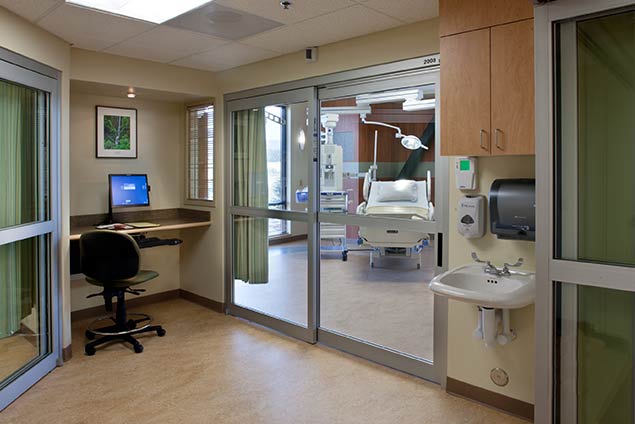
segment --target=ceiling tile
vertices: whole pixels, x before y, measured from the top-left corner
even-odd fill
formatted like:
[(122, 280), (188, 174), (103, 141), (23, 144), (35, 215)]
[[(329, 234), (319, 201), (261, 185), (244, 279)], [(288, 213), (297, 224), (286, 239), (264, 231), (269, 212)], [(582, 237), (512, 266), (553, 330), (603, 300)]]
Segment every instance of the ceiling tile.
[(433, 18), (438, 16), (438, 0), (392, 0), (388, 1), (382, 0), (364, 0), (362, 4), (375, 10), (407, 23), (412, 23), (423, 20)]
[(276, 21), (287, 24), (290, 24), (316, 17), (331, 12), (350, 6), (355, 3), (351, 0), (293, 0), (291, 6), (288, 10), (284, 10), (280, 5), (278, 0), (215, 0), (215, 3), (225, 6), (244, 11)]
[(279, 53), (272, 51), (242, 44), (234, 42), (223, 45), (210, 51), (198, 54), (175, 61), (173, 64), (178, 65), (214, 71), (219, 71), (250, 63), (259, 61), (274, 57), (279, 55)]
[(292, 53), (303, 49), (312, 44), (307, 44), (307, 39), (301, 28), (293, 25), (286, 26), (251, 37), (241, 40), (241, 43), (261, 48), (272, 50), (281, 53)]
[(35, 21), (40, 18), (53, 8), (61, 4), (63, 0), (0, 0), (0, 5), (30, 21)]
[(169, 62), (204, 51), (217, 47), (228, 42), (228, 41), (202, 34), (170, 27), (163, 25), (111, 47), (105, 50), (106, 52), (119, 55), (161, 62)]
[(237, 40), (281, 26), (281, 23), (271, 20), (243, 11), (222, 6), (214, 2), (212, 2), (204, 6), (179, 16), (165, 23), (167, 25), (193, 31), (199, 32), (226, 39)]
[(38, 24), (44, 28), (71, 43), (76, 47), (92, 50), (101, 50), (151, 29), (157, 25), (99, 12), (83, 8), (67, 5), (63, 5), (44, 17)]
[(344, 9), (299, 23), (294, 25), (299, 31), (303, 35), (306, 46), (318, 46), (359, 36), (375, 32), (402, 25), (402, 22), (360, 5), (356, 5), (351, 7)]

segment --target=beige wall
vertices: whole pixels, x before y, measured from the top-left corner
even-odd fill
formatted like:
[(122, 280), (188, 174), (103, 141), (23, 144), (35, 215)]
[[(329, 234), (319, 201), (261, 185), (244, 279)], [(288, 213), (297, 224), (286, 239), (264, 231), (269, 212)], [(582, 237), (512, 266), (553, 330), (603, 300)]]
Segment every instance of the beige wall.
[[(460, 302), (450, 301), (448, 319), (448, 376), (455, 379), (531, 403), (534, 398), (534, 308), (531, 306), (511, 312), (511, 325), (517, 334), (517, 339), (505, 346), (485, 347), (483, 342), (473, 338), (472, 333), (477, 325), (477, 310), (475, 306)], [(526, 259), (524, 269), (535, 270), (535, 254), (533, 242), (523, 241), (499, 240), (489, 232), (489, 222), (484, 238), (469, 240), (459, 235), (456, 228), (458, 199), (463, 195), (456, 187), (453, 169), (453, 157), (450, 162), (449, 231), (449, 268), (472, 262), (470, 255), (473, 250), (483, 259), (487, 259), (499, 266), (504, 262), (513, 262), (520, 257)], [(478, 158), (478, 193), (488, 196), (489, 188), (495, 178), (534, 178), (534, 156), (507, 157)], [(508, 373), (510, 380), (508, 386), (501, 388), (492, 383), (489, 376), (490, 370), (496, 367), (502, 367)]]
[[(70, 86), (69, 82), (70, 72), (70, 46), (66, 42), (35, 26), (23, 19), (0, 7), (0, 46), (52, 67), (62, 72), (60, 98), (61, 136), (60, 140), (61, 168), (61, 217), (62, 227), (60, 237), (60, 297), (64, 316), (70, 316), (69, 264), (68, 243), (69, 225), (68, 221), (70, 200), (68, 193), (69, 181), (69, 108)], [(63, 345), (67, 346), (71, 341), (70, 320), (64, 320), (62, 329)]]
[[(72, 91), (70, 101), (70, 170), (71, 216), (107, 212), (108, 173), (147, 173), (151, 189), (151, 209), (177, 208), (181, 206), (181, 196), (183, 184), (183, 150), (184, 106), (179, 103), (112, 97)], [(96, 159), (95, 154), (95, 105), (137, 108), (138, 146), (138, 159)], [(159, 272), (160, 277), (139, 287), (147, 290), (142, 296), (180, 288), (180, 246), (165, 246), (141, 251), (141, 267)], [(75, 311), (104, 304), (101, 297), (86, 299), (86, 295), (99, 291), (81, 278), (71, 280), (71, 310)], [(179, 237), (179, 232), (162, 232), (159, 236), (164, 238)]]
[[(181, 195), (183, 184), (183, 172), (184, 108), (182, 104), (120, 97), (112, 97), (72, 92), (70, 104), (70, 150), (71, 166), (70, 171), (71, 215), (82, 215), (108, 212), (108, 173), (147, 173), (151, 189), (151, 209), (179, 208), (181, 204)], [(137, 109), (138, 159), (96, 159), (95, 154), (95, 142), (96, 132), (95, 109), (97, 105), (131, 108)]]

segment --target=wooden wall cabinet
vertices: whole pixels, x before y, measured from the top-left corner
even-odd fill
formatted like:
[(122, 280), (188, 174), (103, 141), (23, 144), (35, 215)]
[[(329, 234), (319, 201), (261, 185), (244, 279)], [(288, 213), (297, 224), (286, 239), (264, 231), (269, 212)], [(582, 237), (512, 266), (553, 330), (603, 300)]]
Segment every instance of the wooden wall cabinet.
[(444, 36), (496, 26), (522, 20), (533, 18), (533, 3), (529, 0), (439, 0), (440, 32), (440, 36)]
[(530, 19), (485, 29), (463, 33), (441, 38), (441, 94), (440, 99), (441, 131), (441, 155), (452, 156), (529, 155), (534, 154), (534, 80), (533, 57), (533, 19)]

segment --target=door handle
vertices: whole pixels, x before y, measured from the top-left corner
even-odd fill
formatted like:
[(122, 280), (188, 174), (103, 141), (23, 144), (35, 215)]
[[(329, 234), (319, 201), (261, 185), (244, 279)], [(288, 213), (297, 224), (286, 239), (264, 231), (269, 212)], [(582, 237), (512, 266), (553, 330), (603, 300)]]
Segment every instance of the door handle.
[(480, 131), (480, 147), (485, 150), (488, 150), (488, 146), (485, 146), (483, 140), (485, 132), (484, 128), (483, 130), (482, 128)]
[(501, 147), (501, 144), (500, 146), (499, 141), (498, 134), (501, 133), (502, 135), (503, 131), (498, 128), (496, 128), (495, 131), (495, 145), (498, 149), (503, 150), (504, 150), (504, 147)]

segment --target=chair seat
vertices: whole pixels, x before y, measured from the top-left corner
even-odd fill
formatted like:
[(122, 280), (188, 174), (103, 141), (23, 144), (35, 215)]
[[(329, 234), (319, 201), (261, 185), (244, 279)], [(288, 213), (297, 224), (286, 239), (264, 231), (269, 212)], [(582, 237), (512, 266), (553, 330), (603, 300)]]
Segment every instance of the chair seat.
[(153, 279), (159, 276), (158, 272), (147, 270), (140, 270), (137, 275), (129, 279), (123, 280), (109, 281), (105, 281), (97, 280), (92, 278), (86, 277), (86, 281), (91, 284), (98, 286), (112, 288), (124, 288), (129, 287), (143, 283)]

